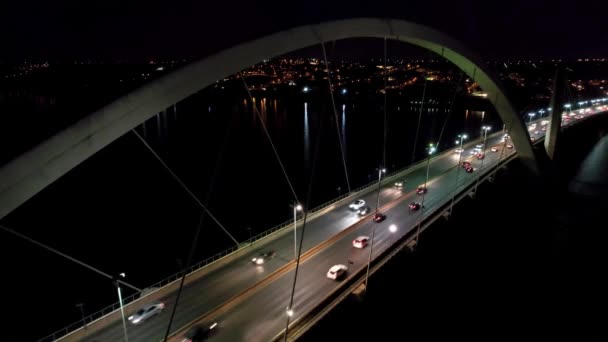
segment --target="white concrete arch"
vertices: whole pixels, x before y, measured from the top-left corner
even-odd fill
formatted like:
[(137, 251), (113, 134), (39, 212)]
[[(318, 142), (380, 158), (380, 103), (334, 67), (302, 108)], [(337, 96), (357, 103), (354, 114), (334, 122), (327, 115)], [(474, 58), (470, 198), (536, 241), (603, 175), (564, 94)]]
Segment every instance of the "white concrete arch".
[(511, 136), (520, 156), (534, 171), (538, 169), (527, 131), (503, 92), (496, 77), (489, 71), (484, 62), (458, 42), (435, 30), (424, 26), (395, 19), (357, 18), (302, 26), (267, 36), (229, 48), (174, 71), (118, 99), (67, 128), (5, 165), (0, 171), (0, 219), (89, 157), (149, 118), (220, 79), (244, 69), (265, 59), (275, 57), (301, 48), (318, 44), (322, 41), (330, 41), (349, 38), (370, 37), (395, 39), (425, 48), (442, 56), (456, 65), (479, 84), (488, 94), (488, 99), (493, 103), (503, 122), (511, 126)]

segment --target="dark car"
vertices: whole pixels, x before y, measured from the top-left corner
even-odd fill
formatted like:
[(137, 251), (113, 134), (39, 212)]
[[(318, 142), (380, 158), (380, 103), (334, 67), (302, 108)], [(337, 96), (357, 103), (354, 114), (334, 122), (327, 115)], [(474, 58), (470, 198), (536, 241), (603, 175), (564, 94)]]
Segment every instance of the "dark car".
[(466, 169), (467, 168), (471, 166), (470, 162), (466, 161), (462, 162), (462, 167)]
[(272, 258), (276, 255), (275, 251), (267, 251), (269, 252), (261, 253), (259, 256), (252, 258), (252, 263), (257, 264), (255, 265), (260, 265), (264, 264), (267, 260)]
[(421, 204), (417, 202), (413, 202), (409, 204), (409, 209), (412, 211), (416, 211), (420, 209), (421, 208)]
[(419, 186), (416, 191), (417, 194), (426, 194), (428, 190), (427, 188), (423, 186)]
[(474, 170), (474, 168), (470, 166), (466, 168), (465, 167), (465, 171), (468, 173), (472, 173)]
[(210, 325), (196, 325), (191, 328), (183, 337), (182, 342), (199, 342), (204, 341), (210, 337), (215, 331), (219, 323), (215, 322)]
[(384, 219), (385, 221), (386, 216), (385, 214), (378, 212), (374, 214), (373, 219), (374, 221), (378, 223), (383, 221)]

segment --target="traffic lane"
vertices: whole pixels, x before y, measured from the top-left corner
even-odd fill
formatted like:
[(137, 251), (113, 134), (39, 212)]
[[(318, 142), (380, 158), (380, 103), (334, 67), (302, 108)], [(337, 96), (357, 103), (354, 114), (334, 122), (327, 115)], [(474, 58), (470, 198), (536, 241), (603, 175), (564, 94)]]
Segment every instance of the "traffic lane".
[[(238, 286), (249, 279), (252, 285), (267, 276), (263, 271), (271, 268), (275, 269), (283, 265), (271, 258), (264, 267), (255, 266), (250, 263), (244, 262), (231, 269), (226, 279), (210, 279), (210, 281), (197, 284), (192, 284), (184, 287), (172, 326), (172, 332), (204, 314), (212, 308), (225, 302), (222, 298), (227, 298), (243, 289)], [(137, 326), (128, 324), (128, 331), (129, 339), (133, 341), (140, 341), (161, 340), (164, 336), (170, 314), (175, 302), (175, 293), (161, 300), (167, 305), (161, 314)], [(118, 321), (109, 328), (86, 340), (115, 341), (123, 338), (122, 322)]]
[[(200, 281), (190, 284), (184, 288), (176, 314), (172, 330), (179, 328), (224, 302), (244, 289), (255, 284), (293, 258), (293, 235), (285, 234), (268, 248), (261, 248), (253, 251), (231, 263), (229, 267), (223, 267), (216, 270)], [(308, 250), (341, 231), (359, 220), (358, 215), (343, 205), (342, 211), (335, 209), (313, 220), (307, 224), (307, 233), (304, 241), (303, 251)], [(129, 334), (132, 335), (132, 340), (145, 340), (151, 338), (161, 338), (167, 323), (158, 319), (152, 327), (152, 321), (144, 323), (138, 326), (129, 326)], [(250, 263), (251, 258), (271, 248), (277, 252), (277, 258), (271, 260), (263, 266), (255, 266)], [(122, 335), (122, 325), (119, 321), (105, 331), (97, 335), (98, 339), (111, 341)], [(381, 203), (389, 202), (403, 195), (403, 193), (387, 186), (382, 193), (386, 195), (382, 197)], [(187, 304), (198, 298), (201, 293), (207, 294), (194, 307)], [(367, 202), (375, 201), (376, 194), (372, 193), (367, 195)], [(420, 178), (422, 184), (422, 172), (425, 168), (421, 168), (413, 173)], [(169, 296), (163, 300), (168, 303), (174, 303), (174, 296)], [(315, 232), (316, 227), (323, 227), (323, 230)], [(169, 304), (165, 311), (170, 312), (171, 308)], [(300, 229), (298, 239), (302, 237)]]
[[(176, 315), (174, 325), (176, 329), (180, 327), (180, 322), (188, 323), (192, 320), (224, 302), (244, 289), (251, 286), (293, 258), (293, 240), (291, 234), (286, 234), (273, 242), (274, 246), (253, 250), (244, 256), (212, 272), (197, 282), (190, 284), (184, 289)], [(349, 210), (346, 204), (323, 215), (317, 217), (307, 223), (307, 232), (302, 251), (308, 250), (341, 231), (359, 220), (356, 214)], [(453, 166), (449, 153), (434, 159), (430, 162), (429, 178), (434, 177), (436, 173), (444, 172)], [(260, 253), (269, 249), (274, 249), (277, 253), (278, 258), (272, 262), (260, 267), (250, 267), (249, 260)], [(407, 182), (406, 187), (403, 191), (397, 191), (388, 184), (382, 189), (380, 197), (380, 205), (387, 203), (403, 195), (407, 190)], [(130, 327), (131, 333), (144, 338), (149, 338), (150, 334), (157, 335), (152, 331), (165, 329), (155, 327), (145, 327), (141, 326)], [(426, 176), (426, 168), (418, 166), (410, 172), (410, 179), (415, 179), (413, 188), (423, 183)], [(108, 335), (109, 341), (121, 334), (122, 329), (120, 320), (103, 333), (99, 333), (101, 339)], [(200, 293), (205, 293), (210, 300), (199, 301), (197, 306), (187, 306), (190, 301), (199, 297)], [(377, 200), (376, 193), (372, 192), (362, 197), (370, 204)], [(164, 300), (173, 303), (175, 297), (169, 296)], [(186, 310), (181, 307), (197, 308), (195, 310)], [(301, 238), (301, 227), (297, 238)], [(154, 325), (164, 325), (163, 321)], [(251, 269), (256, 269), (252, 276)], [(465, 149), (465, 153), (471, 149)], [(217, 291), (218, 287), (221, 291)]]
[[(360, 235), (367, 235), (371, 237), (371, 230), (375, 225), (376, 231), (374, 244), (375, 256), (383, 252), (405, 233), (414, 228), (421, 212), (411, 213), (407, 208), (407, 204), (417, 196), (411, 194), (393, 208), (387, 211), (387, 219), (379, 224), (369, 221), (351, 232), (330, 247), (323, 250), (301, 265), (293, 307), (297, 315), (313, 307), (318, 300), (322, 298), (338, 285), (335, 281), (326, 278), (325, 274), (330, 267), (338, 263), (349, 265), (348, 260), (353, 261), (352, 269), (364, 267), (366, 260), (369, 256), (369, 247), (359, 250), (352, 247), (352, 240)], [(232, 341), (236, 340), (251, 341), (267, 341), (283, 329), (285, 322), (285, 311), (288, 305), (293, 279), (293, 272), (289, 272), (286, 276), (279, 278), (266, 289), (262, 290), (231, 312), (221, 317), (221, 324), (223, 328), (217, 336), (217, 341)], [(439, 190), (424, 197), (431, 203), (436, 202), (440, 206), (440, 200), (445, 199), (450, 191), (450, 184), (454, 184), (458, 172), (447, 172), (437, 184)], [(459, 183), (465, 183), (474, 179), (473, 174), (466, 174)], [(389, 227), (393, 224), (397, 226), (397, 230), (392, 233)], [(259, 308), (263, 308), (264, 314), (260, 316)]]
[[(342, 238), (330, 247), (323, 250), (301, 265), (299, 273), (293, 307), (297, 315), (308, 310), (313, 307), (315, 303), (338, 285), (336, 281), (327, 278), (326, 274), (330, 267), (339, 263), (349, 265), (348, 260), (353, 261), (352, 268), (359, 268), (364, 266), (369, 255), (369, 246), (363, 249), (352, 248), (352, 240), (361, 235), (371, 236), (372, 227), (376, 229), (374, 254), (382, 252), (415, 225), (417, 219), (416, 215), (411, 215), (407, 209), (407, 203), (418, 196), (412, 194), (406, 198), (396, 207), (387, 211), (387, 220), (380, 223), (368, 221)], [(285, 311), (288, 305), (293, 279), (293, 271), (278, 279), (266, 289), (262, 290), (229, 313), (220, 318), (222, 329), (217, 336), (217, 341), (267, 341), (283, 329), (286, 317)], [(402, 226), (394, 233), (390, 232), (390, 224), (397, 224)], [(263, 313), (259, 312), (259, 308), (263, 308)], [(401, 212), (400, 216), (394, 213)]]

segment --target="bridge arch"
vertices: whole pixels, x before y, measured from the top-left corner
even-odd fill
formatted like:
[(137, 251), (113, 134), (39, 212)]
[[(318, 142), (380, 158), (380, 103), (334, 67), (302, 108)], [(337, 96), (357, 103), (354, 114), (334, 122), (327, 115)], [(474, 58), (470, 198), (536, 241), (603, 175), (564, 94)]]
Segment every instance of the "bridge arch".
[(456, 65), (483, 88), (503, 121), (511, 126), (510, 133), (519, 155), (532, 171), (538, 172), (537, 162), (525, 126), (506, 97), (498, 81), (482, 60), (455, 40), (431, 28), (397, 19), (355, 18), (297, 27), (273, 34), (226, 49), (176, 70), (116, 100), (60, 132), (29, 151), (16, 158), (0, 169), (0, 219), (89, 157), (152, 116), (226, 76), (233, 74), (263, 60), (327, 41), (362, 37), (394, 39), (415, 45), (437, 53)]

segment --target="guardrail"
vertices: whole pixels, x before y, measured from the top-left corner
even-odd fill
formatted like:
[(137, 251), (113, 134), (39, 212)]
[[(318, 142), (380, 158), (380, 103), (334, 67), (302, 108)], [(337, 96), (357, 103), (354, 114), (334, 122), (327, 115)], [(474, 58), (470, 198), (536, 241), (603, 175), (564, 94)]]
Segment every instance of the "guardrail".
[[(363, 267), (321, 299), (318, 304), (313, 307), (305, 314), (292, 321), (289, 327), (289, 334), (287, 340), (294, 341), (299, 338), (317, 322), (359, 287), (363, 285), (365, 277), (365, 267)], [(464, 179), (455, 186), (452, 195), (437, 199), (435, 204), (441, 204), (432, 210), (420, 222), (420, 233), (428, 228), (446, 212), (451, 205), (449, 200), (454, 196), (454, 203), (458, 203), (472, 192), (480, 184), (491, 178), (496, 171), (510, 162), (518, 156), (516, 152), (502, 156), (494, 163), (483, 165), (479, 170), (482, 174), (475, 178)], [(416, 237), (417, 229), (413, 228), (379, 255), (372, 260), (370, 271), (372, 275), (398, 253), (410, 244)], [(285, 330), (281, 330), (271, 341), (275, 342), (282, 341), (285, 337)], [(531, 143), (538, 146), (544, 140), (545, 135)], [(574, 122), (569, 122), (561, 127), (562, 130), (570, 128)], [(576, 121), (580, 122), (589, 119), (590, 115)]]
[[(238, 251), (248, 247), (272, 234), (276, 233), (286, 228), (293, 226), (293, 220), (288, 220), (252, 237), (248, 239), (240, 246), (234, 246), (203, 260), (200, 262), (188, 268), (185, 272), (187, 276), (198, 271), (214, 262)], [(38, 342), (52, 342), (100, 319), (120, 309), (120, 303), (117, 302), (112, 305), (106, 307), (80, 320), (37, 341)], [(309, 211), (309, 217), (321, 212), (334, 204), (350, 197), (358, 196), (367, 191), (375, 190), (378, 184), (378, 180), (368, 182), (368, 183), (340, 196), (315, 207)], [(427, 160), (426, 158), (415, 163), (389, 173), (381, 179), (381, 185), (385, 185), (426, 164)], [(143, 290), (149, 289), (151, 294), (156, 289), (161, 288), (181, 278), (184, 273), (178, 272), (148, 287)], [(142, 291), (123, 298), (123, 307), (147, 295)], [(441, 157), (450, 152), (454, 148), (449, 148), (431, 157), (431, 161), (437, 158)], [(470, 147), (483, 139), (480, 137), (467, 143), (462, 147)], [(502, 134), (501, 132), (495, 132), (490, 137)], [(296, 221), (301, 223), (301, 218)]]
[[(293, 220), (288, 220), (252, 237), (248, 239), (240, 246), (234, 246), (205, 259), (198, 263), (188, 268), (185, 272), (188, 276), (215, 262), (232, 254), (248, 247), (272, 234), (293, 226)], [(117, 302), (94, 313), (66, 327), (38, 340), (38, 342), (49, 342), (54, 341), (98, 320), (120, 309), (120, 303)], [(319, 213), (336, 203), (351, 197), (358, 196), (367, 191), (374, 190), (378, 184), (378, 180), (370, 182), (351, 191), (315, 207), (309, 211), (309, 216)], [(181, 278), (183, 274), (182, 272), (178, 272), (148, 287), (142, 291), (123, 298), (123, 307)], [(381, 185), (385, 185), (393, 181), (397, 178), (402, 177), (427, 163), (427, 157), (420, 161), (389, 173), (381, 179)], [(431, 157), (431, 161), (449, 153), (454, 147), (450, 147)], [(469, 147), (483, 140), (481, 136), (463, 145), (463, 147)], [(501, 130), (490, 135), (490, 137), (494, 137), (503, 134)], [(547, 118), (539, 118), (531, 122), (537, 122)], [(537, 139), (533, 144), (539, 143), (542, 139)], [(570, 126), (573, 122), (567, 124), (563, 128)], [(149, 292), (144, 293), (147, 289)]]
[[(290, 323), (289, 330), (288, 341), (294, 341), (300, 337), (311, 327), (341, 302), (358, 287), (363, 285), (366, 272), (366, 267), (362, 267), (326, 295), (304, 315), (297, 318)], [(466, 196), (475, 185), (478, 179), (482, 182), (488, 179), (494, 171), (494, 170), (503, 166), (511, 161), (516, 157), (516, 153), (511, 153), (484, 168), (485, 172), (478, 177), (468, 179), (464, 179), (456, 185), (455, 192), (460, 193), (455, 200), (456, 203)], [(371, 262), (370, 274), (372, 275), (411, 242), (416, 237), (417, 229), (411, 229), (379, 255), (373, 258)], [(442, 203), (435, 208), (422, 219), (420, 223), (420, 232), (424, 231), (440, 218), (450, 205), (450, 200), (451, 196), (438, 199), (435, 204)], [(286, 330), (282, 330), (270, 340), (273, 342), (283, 341)]]

